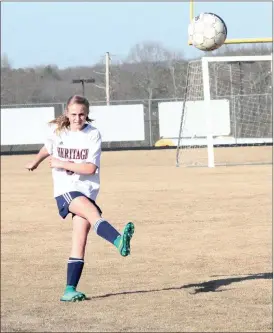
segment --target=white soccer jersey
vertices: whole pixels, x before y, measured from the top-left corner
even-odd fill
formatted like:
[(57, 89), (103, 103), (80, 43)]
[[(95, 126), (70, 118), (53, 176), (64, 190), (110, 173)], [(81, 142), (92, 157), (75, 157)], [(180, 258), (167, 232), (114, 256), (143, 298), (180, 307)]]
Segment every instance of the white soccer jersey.
[(80, 131), (73, 132), (69, 130), (64, 130), (59, 133), (55, 133), (56, 124), (54, 124), (49, 126), (49, 133), (45, 143), (45, 147), (52, 156), (65, 161), (71, 161), (75, 163), (92, 163), (96, 165), (97, 169), (95, 173), (91, 175), (81, 175), (62, 169), (52, 168), (53, 183), (54, 189), (54, 198), (65, 193), (73, 191), (79, 191), (88, 197), (95, 201), (99, 191), (100, 185), (100, 167), (101, 145), (101, 137), (100, 132), (96, 128), (89, 124), (86, 124), (84, 128)]

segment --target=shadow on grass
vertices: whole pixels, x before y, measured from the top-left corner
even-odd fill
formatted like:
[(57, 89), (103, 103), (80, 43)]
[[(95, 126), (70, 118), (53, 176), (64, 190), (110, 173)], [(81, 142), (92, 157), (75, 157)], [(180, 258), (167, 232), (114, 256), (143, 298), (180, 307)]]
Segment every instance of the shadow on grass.
[(88, 298), (88, 300), (96, 299), (100, 298), (104, 298), (112, 296), (131, 294), (136, 294), (140, 293), (142, 294), (146, 293), (166, 291), (173, 290), (178, 290), (190, 288), (194, 288), (193, 294), (204, 292), (220, 292), (226, 290), (217, 290), (220, 288), (235, 283), (248, 280), (272, 279), (273, 279), (273, 272), (269, 273), (263, 273), (251, 274), (243, 276), (225, 278), (212, 280), (199, 283), (193, 283), (180, 286), (176, 287), (171, 287), (159, 289), (143, 290), (127, 291), (115, 293), (111, 293), (92, 297)]

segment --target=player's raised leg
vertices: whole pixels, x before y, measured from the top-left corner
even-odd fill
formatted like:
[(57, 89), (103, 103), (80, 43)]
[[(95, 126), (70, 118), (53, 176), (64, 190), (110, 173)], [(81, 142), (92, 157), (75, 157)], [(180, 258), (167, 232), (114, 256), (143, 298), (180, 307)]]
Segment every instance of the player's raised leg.
[(61, 298), (61, 302), (62, 301), (72, 302), (86, 300), (86, 295), (76, 290), (79, 281), (81, 277), (82, 272), (84, 265), (84, 261), (85, 249), (88, 235), (90, 228), (90, 223), (85, 219), (79, 216), (74, 216), (73, 219), (72, 244), (72, 246), (67, 268), (67, 284), (65, 289), (64, 294)]
[(80, 196), (72, 200), (69, 207), (70, 212), (82, 217), (89, 221), (89, 222), (93, 227), (96, 233), (100, 236), (114, 245), (119, 251), (122, 256), (128, 256), (130, 253), (130, 242), (132, 237), (134, 233), (134, 224), (130, 221), (125, 227), (122, 235), (107, 221), (103, 218), (102, 218), (100, 213), (96, 206), (85, 197), (84, 196)]

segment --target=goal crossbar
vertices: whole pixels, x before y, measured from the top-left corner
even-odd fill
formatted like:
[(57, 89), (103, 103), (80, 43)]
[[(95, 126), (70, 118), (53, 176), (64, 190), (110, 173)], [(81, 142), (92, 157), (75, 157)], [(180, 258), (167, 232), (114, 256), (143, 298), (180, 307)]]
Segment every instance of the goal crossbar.
[(205, 57), (201, 58), (205, 61), (210, 62), (246, 62), (264, 61), (272, 61), (272, 55), (260, 55), (256, 56), (229, 56)]

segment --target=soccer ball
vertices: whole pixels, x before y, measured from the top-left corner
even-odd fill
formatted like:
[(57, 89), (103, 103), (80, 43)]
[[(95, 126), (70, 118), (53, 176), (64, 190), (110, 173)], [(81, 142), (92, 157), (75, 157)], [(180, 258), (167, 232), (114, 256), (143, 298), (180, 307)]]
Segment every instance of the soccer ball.
[(225, 23), (218, 15), (211, 13), (202, 13), (193, 19), (189, 25), (188, 30), (189, 39), (195, 47), (201, 50), (206, 51), (210, 51), (218, 49), (219, 47), (223, 45), (226, 39), (227, 35), (227, 28)]

